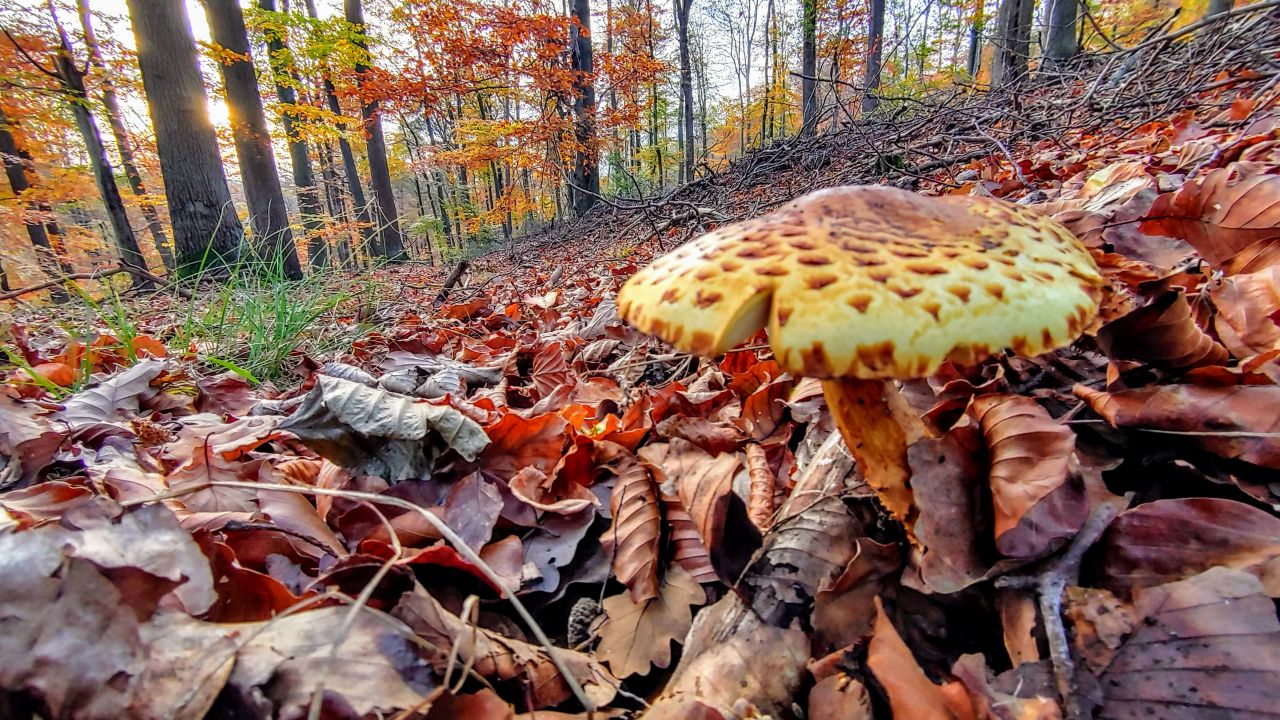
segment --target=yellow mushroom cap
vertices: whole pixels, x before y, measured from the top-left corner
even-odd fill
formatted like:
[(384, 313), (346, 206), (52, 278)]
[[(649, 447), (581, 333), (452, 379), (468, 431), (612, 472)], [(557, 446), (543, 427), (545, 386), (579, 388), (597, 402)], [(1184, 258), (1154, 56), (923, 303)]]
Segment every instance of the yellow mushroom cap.
[(1073, 342), (1096, 314), (1102, 279), (1092, 258), (1070, 231), (1037, 212), (997, 200), (968, 197), (933, 198), (881, 186), (854, 186), (816, 191), (759, 218), (723, 226), (661, 257), (632, 277), (618, 293), (618, 307), (623, 318), (645, 333), (661, 337), (679, 349), (704, 356), (721, 355), (767, 325), (776, 358), (789, 371), (810, 377), (909, 378), (931, 375), (946, 359), (970, 365), (1006, 348), (1023, 355), (1037, 355)]

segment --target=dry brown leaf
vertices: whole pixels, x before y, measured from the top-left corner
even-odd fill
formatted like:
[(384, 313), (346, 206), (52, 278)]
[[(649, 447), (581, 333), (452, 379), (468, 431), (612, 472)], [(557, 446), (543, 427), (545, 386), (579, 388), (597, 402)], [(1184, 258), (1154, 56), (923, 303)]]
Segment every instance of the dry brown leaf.
[(636, 602), (626, 593), (607, 598), (601, 603), (607, 619), (599, 627), (600, 642), (596, 654), (619, 678), (648, 673), (651, 667), (667, 668), (671, 660), (671, 642), (682, 643), (692, 623), (692, 608), (704, 603), (706, 599), (703, 589), (691, 575), (677, 564), (667, 570), (657, 597)]
[(975, 717), (967, 694), (959, 683), (953, 682), (940, 686), (932, 682), (925, 674), (885, 613), (881, 599), (877, 597), (874, 602), (877, 612), (874, 633), (868, 649), (867, 665), (887, 694), (894, 720), (969, 720)]
[(1230, 459), (1236, 459), (1270, 468), (1280, 468), (1280, 415), (1274, 411), (1280, 404), (1280, 386), (1260, 386), (1200, 387), (1191, 385), (1171, 385), (1108, 393), (1077, 384), (1072, 391), (1088, 403), (1093, 410), (1116, 427), (1154, 430), (1181, 436), (1179, 441)]
[(1274, 265), (1261, 271), (1224, 278), (1221, 284), (1211, 289), (1209, 295), (1218, 311), (1214, 326), (1224, 345), (1238, 358), (1244, 359), (1254, 355), (1280, 349), (1280, 265)]
[(659, 551), (662, 522), (655, 484), (645, 466), (628, 452), (622, 450), (629, 458), (620, 463), (613, 463), (617, 477), (613, 488), (611, 502), (612, 524), (605, 536), (613, 551), (612, 565), (616, 576), (628, 589), (633, 602), (641, 603), (656, 597), (659, 592), (658, 576), (660, 560)]
[(663, 486), (663, 492), (676, 496), (691, 518), (721, 580), (730, 585), (737, 580), (761, 540), (759, 531), (749, 520), (745, 503), (732, 490), (733, 479), (742, 465), (742, 455), (728, 454), (713, 457), (685, 440), (677, 438), (666, 444), (649, 445), (641, 450), (640, 456), (653, 469), (655, 479)]
[(806, 664), (811, 654), (807, 634), (797, 627), (778, 627), (765, 623), (735, 594), (731, 593), (697, 615), (682, 659), (662, 695), (645, 715), (645, 720), (683, 720), (692, 700), (710, 706), (728, 718), (742, 717), (744, 706), (755, 707), (758, 714), (781, 717), (790, 712), (796, 693), (807, 677)]
[(901, 566), (901, 550), (895, 544), (880, 544), (869, 538), (861, 538), (856, 541), (858, 552), (837, 578), (820, 584), (814, 599), (811, 621), (814, 632), (814, 652), (821, 655), (859, 642), (870, 634), (875, 615), (873, 599), (878, 596), (884, 584)]
[(1099, 678), (1105, 697), (1098, 717), (1122, 719), (1158, 717), (1173, 720), (1200, 718), (1252, 720), (1280, 715), (1274, 690), (1280, 686), (1280, 625), (1273, 602), (1264, 594), (1257, 578), (1241, 571), (1217, 567), (1189, 579), (1137, 591), (1134, 602), (1135, 628)]
[(768, 529), (772, 522), (774, 511), (775, 480), (764, 449), (757, 443), (750, 443), (745, 448), (745, 452), (749, 474), (749, 488), (748, 515), (754, 525), (763, 531)]
[(1189, 303), (1181, 291), (1172, 289), (1160, 294), (1150, 303), (1106, 324), (1097, 333), (1098, 344), (1107, 355), (1114, 359), (1130, 359), (1144, 361), (1162, 369), (1181, 370), (1208, 365), (1220, 365), (1228, 359), (1227, 349), (1218, 343), (1197, 325)]
[(677, 498), (663, 493), (660, 498), (663, 508), (663, 515), (667, 525), (667, 533), (671, 546), (671, 561), (679, 564), (700, 583), (716, 582), (718, 577), (709, 554), (700, 537), (692, 519)]
[(919, 546), (912, 554), (912, 573), (905, 574), (904, 583), (921, 590), (948, 593), (957, 592), (984, 577), (993, 562), (983, 551), (984, 545), (979, 528), (990, 527), (989, 513), (981, 502), (982, 492), (981, 439), (971, 424), (953, 429), (941, 438), (920, 440), (908, 449), (908, 460), (911, 468), (914, 499), (918, 510), (914, 530)]
[(982, 654), (967, 654), (960, 657), (952, 667), (952, 673), (968, 691), (977, 717), (983, 720), (1060, 720), (1062, 715), (1056, 697), (1056, 691), (1050, 683), (1047, 672), (1037, 672), (1037, 665), (1020, 665), (993, 679)]
[(1134, 590), (1183, 579), (1217, 566), (1243, 570), (1258, 577), (1267, 593), (1273, 597), (1280, 597), (1280, 520), (1271, 514), (1240, 502), (1215, 498), (1182, 498), (1161, 500), (1140, 505), (1120, 514), (1108, 529), (1100, 545), (1102, 585), (1126, 596)]
[(1211, 265), (1220, 266), (1246, 247), (1260, 240), (1280, 238), (1280, 175), (1258, 175), (1239, 177), (1234, 166), (1213, 171), (1199, 181), (1186, 183), (1177, 192), (1164, 194), (1157, 198), (1141, 225), (1142, 232), (1187, 240)]
[(1023, 558), (1040, 556), (1061, 540), (1071, 537), (1083, 523), (1088, 510), (1082, 487), (1070, 478), (1069, 467), (1075, 444), (1075, 433), (1068, 427), (1057, 422), (1033, 399), (1015, 395), (998, 394), (977, 397), (971, 402), (969, 411), (979, 423), (990, 453), (990, 484), (994, 509), (995, 542), (998, 551), (1007, 557)]

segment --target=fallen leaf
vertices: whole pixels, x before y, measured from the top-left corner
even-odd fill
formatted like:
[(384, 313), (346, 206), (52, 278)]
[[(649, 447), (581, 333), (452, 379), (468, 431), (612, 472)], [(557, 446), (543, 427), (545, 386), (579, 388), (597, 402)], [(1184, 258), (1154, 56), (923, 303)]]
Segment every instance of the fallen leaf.
[(885, 613), (881, 599), (877, 596), (874, 600), (876, 615), (873, 635), (868, 649), (867, 666), (888, 695), (889, 703), (895, 720), (941, 720), (945, 719), (966, 720), (975, 717), (969, 705), (968, 696), (958, 683), (953, 682), (942, 686), (936, 685), (925, 674)]
[(1280, 519), (1267, 512), (1236, 501), (1214, 498), (1182, 498), (1160, 500), (1143, 504), (1121, 513), (1108, 528), (1099, 547), (1101, 584), (1126, 597), (1135, 590), (1184, 579), (1217, 566), (1242, 570), (1258, 577), (1268, 595), (1280, 598)]
[[(504, 637), (484, 628), (477, 628), (444, 609), (436, 600), (419, 589), (405, 595), (393, 613), (395, 617), (407, 624), (421, 639), (431, 644), (434, 650), (428, 662), (440, 673), (450, 664), (450, 650), (456, 648), (455, 664), (458, 668), (469, 665), (482, 676), (504, 681), (517, 680), (523, 683), (535, 708), (555, 706), (571, 697), (570, 689), (542, 647)], [(619, 681), (589, 655), (558, 648), (555, 652), (568, 667), (593, 701), (602, 706), (608, 704), (615, 696)]]
[(989, 479), (994, 509), (995, 548), (1006, 557), (1025, 558), (1040, 556), (1056, 544), (1073, 536), (1083, 523), (1088, 511), (1082, 487), (1070, 479), (1069, 465), (1075, 446), (1075, 433), (1068, 427), (1053, 420), (1041, 406), (1030, 398), (1006, 394), (977, 396), (971, 403), (970, 412), (979, 423), (990, 453)]
[(1099, 678), (1104, 696), (1099, 718), (1175, 718), (1208, 717), (1245, 720), (1276, 714), (1274, 688), (1280, 684), (1280, 624), (1272, 600), (1264, 594), (1258, 578), (1241, 571), (1217, 567), (1189, 579), (1136, 591), (1134, 602), (1135, 628)]
[(1110, 358), (1142, 360), (1162, 369), (1181, 370), (1208, 365), (1221, 365), (1228, 359), (1227, 349), (1204, 332), (1196, 323), (1190, 305), (1180, 290), (1168, 290), (1157, 297), (1150, 303), (1104, 325), (1097, 333), (1098, 344)]
[(71, 396), (63, 404), (62, 416), (70, 427), (74, 428), (98, 422), (118, 421), (125, 419), (124, 413), (137, 413), (140, 408), (140, 400), (155, 394), (156, 390), (149, 384), (167, 370), (166, 362), (159, 360), (145, 360), (122, 372)]
[(1225, 277), (1219, 286), (1211, 288), (1209, 295), (1218, 312), (1213, 325), (1224, 345), (1237, 357), (1243, 359), (1280, 348), (1280, 265), (1274, 265), (1261, 271)]
[(1178, 442), (1225, 457), (1271, 468), (1280, 468), (1280, 417), (1273, 409), (1280, 406), (1280, 386), (1260, 386), (1200, 387), (1191, 385), (1169, 385), (1109, 393), (1077, 384), (1072, 391), (1088, 403), (1093, 410), (1117, 428), (1148, 430), (1172, 434), (1181, 438)]
[(1200, 181), (1187, 183), (1175, 193), (1166, 193), (1157, 198), (1141, 225), (1141, 231), (1186, 240), (1210, 263), (1216, 266), (1223, 264), (1247, 246), (1260, 240), (1280, 238), (1280, 176), (1270, 175), (1242, 176), (1232, 167), (1213, 170)]
[(618, 454), (621, 461), (612, 463), (616, 478), (611, 497), (612, 524), (604, 537), (612, 547), (613, 557), (612, 564), (616, 578), (628, 588), (632, 602), (641, 603), (657, 597), (659, 593), (659, 546), (662, 522), (655, 484), (648, 471), (633, 455), (621, 449)]
[(600, 637), (597, 655), (618, 676), (623, 678), (638, 674), (647, 674), (652, 667), (665, 668), (671, 663), (671, 642), (682, 642), (692, 623), (692, 608), (705, 602), (705, 593), (695, 579), (679, 565), (673, 565), (667, 572), (656, 596), (638, 602), (626, 593), (605, 598), (602, 607), (607, 617), (598, 630)]
[(326, 458), (353, 471), (383, 477), (392, 482), (415, 477), (426, 477), (436, 458), (448, 448), (468, 460), (473, 460), (490, 444), (484, 429), (454, 408), (367, 387), (359, 383), (319, 374), (315, 386), (302, 405), (281, 427), (290, 431)]

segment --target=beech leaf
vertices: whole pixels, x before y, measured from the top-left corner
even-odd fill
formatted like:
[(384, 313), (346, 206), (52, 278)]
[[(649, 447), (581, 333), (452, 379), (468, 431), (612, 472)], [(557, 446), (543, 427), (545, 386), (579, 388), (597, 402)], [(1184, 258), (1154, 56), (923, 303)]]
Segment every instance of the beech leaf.
[(1200, 181), (1186, 183), (1178, 191), (1159, 196), (1141, 224), (1142, 232), (1186, 239), (1211, 265), (1221, 265), (1245, 248), (1257, 241), (1280, 237), (1280, 175), (1256, 175), (1240, 177), (1235, 169), (1229, 167), (1212, 171)]
[(989, 479), (994, 509), (995, 542), (1000, 554), (1016, 558), (1036, 557), (1046, 552), (1054, 544), (1073, 535), (1083, 523), (1088, 510), (1081, 486), (1069, 480), (1069, 465), (1075, 446), (1075, 433), (1068, 427), (1057, 422), (1033, 399), (1015, 395), (996, 394), (974, 397), (969, 410), (979, 423), (990, 453)]
[(1139, 620), (1099, 678), (1105, 696), (1098, 717), (1111, 719), (1164, 718), (1215, 718), (1244, 720), (1276, 715), (1275, 688), (1280, 686), (1280, 625), (1274, 605), (1256, 577), (1242, 571), (1216, 567), (1189, 579), (1136, 591), (1133, 612)]
[(651, 667), (667, 668), (671, 660), (671, 642), (682, 642), (692, 623), (692, 608), (704, 603), (706, 599), (703, 589), (693, 577), (679, 565), (673, 565), (667, 572), (656, 597), (637, 602), (627, 593), (605, 598), (602, 605), (607, 617), (599, 629), (600, 639), (597, 654), (619, 678), (648, 673)]
[(1109, 527), (1100, 545), (1102, 584), (1113, 590), (1127, 594), (1134, 590), (1186, 578), (1217, 566), (1239, 569), (1257, 576), (1268, 595), (1280, 598), (1280, 520), (1271, 514), (1240, 502), (1215, 498), (1179, 498), (1145, 503), (1120, 514)]
[(73, 395), (64, 402), (62, 416), (72, 428), (99, 422), (122, 420), (121, 413), (135, 413), (139, 411), (141, 399), (154, 395), (156, 391), (149, 384), (167, 369), (167, 362), (160, 360), (147, 360), (138, 363), (124, 371), (97, 384)]
[(474, 460), (490, 441), (483, 428), (454, 408), (369, 387), (341, 378), (319, 375), (316, 384), (299, 409), (282, 425), (326, 458), (339, 465), (360, 473), (382, 477), (392, 482), (428, 475), (435, 459), (447, 449), (452, 449), (467, 460)]
[(1072, 391), (1088, 403), (1092, 409), (1115, 427), (1147, 429), (1178, 434), (1181, 442), (1230, 459), (1236, 459), (1270, 468), (1280, 468), (1280, 415), (1274, 411), (1280, 404), (1280, 386), (1260, 386), (1201, 387), (1192, 385), (1170, 385), (1109, 393), (1077, 384)]

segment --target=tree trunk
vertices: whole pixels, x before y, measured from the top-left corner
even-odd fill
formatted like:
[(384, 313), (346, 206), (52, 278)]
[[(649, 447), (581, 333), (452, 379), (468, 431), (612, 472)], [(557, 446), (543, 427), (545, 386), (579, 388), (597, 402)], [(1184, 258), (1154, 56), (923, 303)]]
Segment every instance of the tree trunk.
[(976, 79), (980, 71), (982, 47), (982, 36), (985, 29), (985, 0), (974, 0), (975, 5), (973, 18), (969, 30), (969, 43), (966, 67), (968, 76), (971, 80)]
[[(35, 251), (38, 264), (45, 273), (51, 276), (57, 276), (60, 270), (62, 274), (70, 274), (74, 269), (61, 255), (52, 240), (59, 232), (55, 223), (46, 223), (32, 218), (36, 215), (49, 212), (48, 208), (42, 207), (33, 200), (27, 200), (27, 216), (24, 220), (26, 231)], [(11, 130), (13, 126), (0, 108), (0, 154), (11, 188), (16, 199), (20, 200), (23, 193), (31, 187), (34, 174), (29, 153), (17, 143), (17, 139)], [(65, 293), (59, 290), (54, 293), (55, 300), (65, 299)]]
[(1077, 27), (1079, 0), (1052, 0), (1052, 5), (1048, 12), (1047, 24), (1048, 28), (1045, 49), (1045, 69), (1052, 69), (1059, 64), (1075, 56), (1078, 50), (1077, 43)]
[(574, 84), (575, 139), (578, 146), (574, 162), (573, 176), (572, 203), (575, 214), (583, 217), (596, 203), (600, 188), (598, 160), (595, 147), (595, 123), (596, 103), (593, 74), (594, 68), (591, 33), (590, 0), (572, 0), (572, 14), (578, 25), (571, 31), (572, 45), (572, 66), (576, 73)]
[[(347, 189), (355, 209), (356, 222), (360, 225), (359, 232), (363, 242), (367, 247), (373, 244), (374, 232), (369, 214), (369, 209), (351, 146), (345, 135), (340, 134), (338, 141)], [(342, 118), (342, 110), (332, 80), (325, 74), (322, 83), (328, 109), (335, 117)], [(352, 268), (356, 255), (349, 246), (344, 249), (341, 243), (338, 248), (340, 255), (339, 259), (341, 267)], [(314, 20), (320, 20), (313, 0), (307, 0), (306, 4), (308, 16)]]
[(802, 48), (801, 69), (802, 79), (801, 83), (802, 93), (802, 135), (813, 134), (816, 130), (818, 109), (817, 96), (817, 66), (816, 29), (818, 13), (817, 0), (802, 0)]
[[(277, 58), (288, 53), (284, 37), (276, 32), (268, 30), (267, 43), (277, 97), (280, 103), (286, 107), (282, 112), (282, 123), (288, 144), (292, 171), (302, 222), (307, 235), (308, 265), (315, 270), (329, 266), (328, 246), (322, 233), (325, 224), (319, 195), (316, 185), (307, 142), (297, 134), (296, 125), (299, 120), (295, 111), (287, 109), (298, 102), (295, 89), (301, 82), (295, 70), (288, 67), (277, 67)], [(264, 10), (274, 12), (276, 8), (275, 0), (258, 0), (259, 7)]]
[(1208, 7), (1204, 17), (1209, 17), (1230, 11), (1234, 5), (1234, 0), (1209, 0)]
[(995, 44), (991, 72), (991, 83), (993, 87), (1001, 87), (1015, 83), (1027, 73), (1030, 48), (1030, 35), (1032, 16), (1034, 9), (1034, 0), (1002, 0), (998, 11)]
[(675, 6), (680, 64), (680, 84), (682, 111), (684, 177), (686, 182), (691, 182), (694, 178), (695, 156), (692, 71), (689, 44), (689, 22), (692, 0), (675, 0)]
[(239, 257), (243, 229), (231, 199), (213, 127), (207, 114), (207, 100), (196, 57), (196, 51), (185, 3), (127, 0), (136, 42), (144, 88), (154, 129), (173, 232), (178, 275), (187, 276), (205, 270), (219, 274)]
[(864, 83), (864, 96), (862, 102), (862, 113), (868, 113), (874, 111), (879, 105), (879, 98), (875, 94), (880, 88), (883, 59), (883, 38), (885, 7), (885, 0), (871, 0), (868, 22), (868, 50)]
[(92, 65), (103, 74), (100, 82), (103, 104), (121, 160), (121, 164), (133, 193), (140, 198), (140, 210), (145, 220), (154, 245), (166, 270), (172, 272), (175, 266), (173, 252), (156, 208), (147, 198), (147, 190), (137, 166), (133, 145), (123, 121), (117, 94), (109, 72), (103, 60), (96, 34), (93, 28), (91, 11), (87, 0), (77, 0), (77, 6)]
[[(56, 14), (55, 5), (49, 0), (48, 8), (58, 34), (59, 42), (55, 58), (57, 75), (89, 157), (92, 173), (107, 213), (122, 265), (147, 270), (147, 264), (141, 252), (131, 225), (98, 129), (92, 114), (84, 82), (84, 74), (77, 66), (68, 37)], [(148, 287), (151, 282), (131, 277), (131, 282), (140, 287)]]
[[(376, 248), (378, 255), (390, 262), (402, 262), (408, 259), (404, 247), (389, 169), (378, 101), (369, 100), (362, 105), (361, 111), (366, 139), (366, 151), (371, 174), (370, 182), (375, 198), (375, 216), (379, 241)], [(367, 53), (367, 41), (361, 0), (344, 0), (345, 19), (359, 32), (357, 43), (362, 51)], [(365, 75), (370, 68), (366, 60), (360, 58), (355, 65), (358, 86), (363, 90), (365, 86)]]
[(231, 127), (249, 212), (249, 223), (260, 253), (273, 266), (277, 265), (284, 276), (290, 279), (301, 279), (302, 273), (292, 235), (271, 141), (254, 68), (239, 0), (204, 0), (212, 40), (235, 57), (223, 61), (220, 66), (229, 111)]

